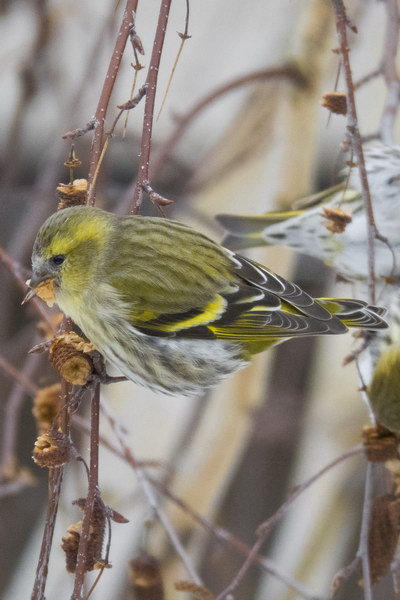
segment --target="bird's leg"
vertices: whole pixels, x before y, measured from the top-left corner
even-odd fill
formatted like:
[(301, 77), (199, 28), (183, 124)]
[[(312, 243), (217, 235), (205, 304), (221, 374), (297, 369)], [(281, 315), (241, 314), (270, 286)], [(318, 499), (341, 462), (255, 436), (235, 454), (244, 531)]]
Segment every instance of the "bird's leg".
[(105, 363), (103, 356), (96, 350), (90, 353), (90, 355), (93, 363), (94, 371), (90, 381), (94, 383), (108, 384), (121, 382), (129, 380), (124, 376), (120, 376), (114, 377), (107, 374)]

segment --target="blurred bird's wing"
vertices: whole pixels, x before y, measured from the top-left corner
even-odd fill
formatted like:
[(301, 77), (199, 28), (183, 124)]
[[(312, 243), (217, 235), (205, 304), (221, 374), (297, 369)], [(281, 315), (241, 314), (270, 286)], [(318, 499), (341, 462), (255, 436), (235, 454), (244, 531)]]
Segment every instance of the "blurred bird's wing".
[[(293, 210), (281, 211), (272, 211), (258, 215), (244, 215), (222, 214), (216, 216), (216, 220), (221, 224), (227, 233), (223, 240), (222, 245), (239, 250), (266, 245), (271, 245), (269, 238), (269, 227), (271, 231), (275, 229), (273, 237), (274, 244), (285, 243), (286, 227), (289, 231), (292, 225), (290, 221), (299, 217), (304, 217), (304, 224), (308, 219), (307, 215), (316, 217), (325, 204), (331, 204), (336, 207), (341, 206), (352, 211), (359, 206), (353, 206), (355, 200), (360, 199), (360, 193), (351, 189), (346, 189), (346, 184), (343, 182), (317, 193), (300, 199), (293, 205)], [(272, 227), (278, 224), (283, 224), (279, 229)]]

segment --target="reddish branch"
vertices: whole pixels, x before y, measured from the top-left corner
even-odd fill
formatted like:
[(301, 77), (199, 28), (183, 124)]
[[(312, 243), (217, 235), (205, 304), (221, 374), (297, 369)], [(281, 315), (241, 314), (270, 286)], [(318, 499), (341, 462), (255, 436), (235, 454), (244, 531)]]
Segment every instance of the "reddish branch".
[(47, 578), (49, 560), (58, 508), (62, 482), (64, 472), (63, 467), (51, 468), (49, 474), (49, 481), (48, 485), (49, 493), (47, 513), (38, 563), (34, 585), (31, 597), (31, 600), (46, 600), (44, 595)]
[(121, 62), (124, 50), (132, 28), (134, 24), (134, 18), (137, 7), (138, 0), (127, 0), (123, 19), (117, 37), (113, 53), (109, 65), (94, 118), (98, 124), (95, 131), (91, 149), (90, 162), (88, 180), (89, 184), (87, 204), (93, 205), (95, 201), (96, 184), (95, 175), (102, 150), (104, 139), (104, 134), (105, 120), (109, 103)]
[(149, 179), (149, 166), (150, 158), (155, 99), (159, 68), (165, 36), (168, 20), (171, 0), (162, 0), (160, 9), (158, 22), (154, 40), (152, 53), (146, 81), (147, 87), (146, 99), (144, 113), (140, 158), (139, 160), (138, 175), (135, 186), (132, 209), (132, 214), (138, 214), (141, 206), (143, 193), (143, 182)]
[[(31, 600), (45, 600), (45, 589), (47, 581), (48, 567), (52, 545), (62, 485), (64, 470), (64, 466), (49, 469), (48, 498), (48, 503), (47, 512), (35, 578)], [(68, 404), (71, 390), (71, 386), (61, 379), (61, 398), (63, 405), (60, 422), (61, 430), (65, 433), (69, 433), (69, 421)]]
[(90, 459), (89, 480), (88, 493), (85, 504), (85, 508), (81, 534), (79, 543), (78, 554), (73, 593), (70, 600), (80, 600), (85, 577), (86, 567), (86, 554), (90, 532), (93, 510), (96, 498), (99, 493), (98, 486), (99, 436), (100, 397), (100, 389), (98, 384), (92, 396), (91, 407), (90, 451)]
[(347, 32), (347, 28), (349, 24), (344, 5), (342, 0), (331, 0), (335, 15), (337, 33), (339, 44), (339, 51), (341, 55), (347, 96), (348, 113), (347, 120), (347, 131), (350, 138), (358, 166), (362, 190), (362, 195), (365, 206), (368, 219), (367, 226), (369, 289), (369, 294), (371, 303), (375, 303), (375, 271), (374, 248), (374, 241), (378, 234), (374, 217), (371, 197), (367, 175), (361, 138), (358, 123), (353, 81), (349, 56), (349, 50)]

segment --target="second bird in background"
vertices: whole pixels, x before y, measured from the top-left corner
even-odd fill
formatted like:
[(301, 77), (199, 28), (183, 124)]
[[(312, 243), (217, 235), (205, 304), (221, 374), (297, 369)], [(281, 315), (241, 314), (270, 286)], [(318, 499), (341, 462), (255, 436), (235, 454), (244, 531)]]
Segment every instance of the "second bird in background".
[[(320, 193), (299, 201), (293, 211), (273, 211), (258, 215), (218, 215), (217, 219), (228, 233), (222, 244), (236, 250), (265, 245), (282, 245), (304, 254), (318, 258), (334, 268), (346, 280), (357, 283), (366, 283), (368, 278), (367, 221), (358, 170), (353, 167), (349, 179)], [(375, 267), (379, 300), (382, 301), (381, 292), (389, 287), (400, 275), (400, 146), (376, 146), (365, 149), (365, 159), (376, 224), (380, 236), (386, 238), (388, 243), (379, 239), (374, 241)], [(338, 209), (350, 215), (341, 232), (333, 231), (332, 223), (329, 219), (330, 209)]]

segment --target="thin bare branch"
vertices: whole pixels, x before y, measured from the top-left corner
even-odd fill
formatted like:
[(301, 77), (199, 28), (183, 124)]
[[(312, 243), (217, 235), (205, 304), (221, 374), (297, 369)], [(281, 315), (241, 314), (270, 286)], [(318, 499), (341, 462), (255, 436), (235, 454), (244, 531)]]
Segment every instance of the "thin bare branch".
[[(49, 469), (48, 488), (48, 503), (47, 512), (35, 577), (31, 600), (45, 600), (45, 591), (48, 573), (48, 567), (52, 545), (62, 485), (64, 470), (64, 466)], [(61, 379), (61, 398), (62, 406), (60, 418), (60, 426), (63, 433), (69, 434), (69, 413), (68, 408), (71, 391), (71, 386)], [(70, 325), (70, 321), (64, 318), (63, 325), (66, 329)]]
[[(227, 530), (214, 524), (195, 510), (180, 497), (173, 493), (166, 483), (158, 480), (151, 476), (147, 476), (148, 481), (160, 493), (171, 501), (188, 515), (203, 528), (208, 531), (219, 541), (225, 544), (229, 544), (244, 555), (248, 556), (253, 549), (236, 536)], [(286, 585), (292, 588), (302, 597), (306, 600), (323, 600), (323, 598), (313, 593), (289, 574), (284, 571), (272, 561), (259, 554), (254, 554), (253, 559), (254, 563), (257, 564), (267, 572), (275, 577)], [(114, 454), (124, 460), (135, 469), (139, 465), (146, 468), (153, 467), (167, 467), (156, 461), (139, 461), (125, 450), (121, 450), (112, 442), (103, 436), (101, 436), (101, 443)], [(89, 434), (90, 428), (82, 417), (75, 415), (72, 420), (79, 428)], [(361, 447), (357, 447), (353, 449), (361, 452)], [(114, 427), (118, 427), (117, 422)]]
[(74, 584), (74, 589), (70, 600), (81, 600), (82, 591), (86, 572), (86, 552), (88, 544), (93, 511), (96, 498), (99, 494), (98, 481), (99, 441), (100, 396), (100, 386), (97, 385), (92, 395), (91, 408), (90, 454), (89, 482), (87, 498), (85, 502), (83, 522), (79, 543), (77, 562)]
[(179, 117), (175, 128), (171, 135), (161, 143), (154, 155), (151, 166), (151, 171), (157, 172), (162, 166), (168, 156), (170, 156), (179, 141), (182, 137), (186, 130), (197, 116), (205, 109), (214, 102), (226, 94), (243, 86), (251, 84), (260, 81), (266, 81), (270, 79), (286, 79), (296, 85), (303, 87), (307, 85), (307, 80), (295, 64), (289, 63), (281, 66), (269, 68), (247, 74), (230, 81), (209, 93), (201, 99), (185, 114)]
[(97, 170), (97, 165), (103, 148), (105, 120), (108, 107), (127, 41), (134, 22), (133, 16), (136, 12), (138, 0), (127, 0), (121, 25), (117, 36), (115, 45), (106, 75), (104, 81), (102, 90), (94, 117), (98, 124), (95, 131), (91, 149), (89, 174), (88, 177), (89, 186), (87, 203), (92, 206), (95, 202), (96, 184), (95, 174)]
[[(139, 36), (136, 31), (135, 26), (135, 18), (134, 23), (131, 30), (130, 35), (130, 39), (134, 53), (135, 63), (130, 63), (134, 70), (134, 76), (131, 88), (130, 99), (133, 99), (137, 83), (138, 75), (140, 70), (145, 67), (140, 63), (138, 54), (145, 55), (143, 45)], [(124, 125), (122, 137), (125, 138), (128, 124), (129, 117), (130, 113), (127, 112)]]
[(373, 70), (362, 77), (358, 80), (354, 82), (354, 90), (357, 90), (374, 79), (378, 77), (382, 74), (382, 68), (380, 67), (378, 68)]
[(157, 116), (157, 120), (159, 119), (161, 114), (170, 90), (177, 66), (184, 47), (186, 41), (192, 37), (188, 33), (189, 24), (190, 6), (189, 0), (186, 0), (186, 8), (185, 25), (184, 32), (177, 32), (181, 40), (177, 54), (171, 71), (163, 97), (159, 111)]
[(202, 582), (193, 565), (191, 558), (185, 549), (176, 533), (170, 520), (159, 504), (150, 484), (146, 473), (142, 466), (139, 464), (125, 440), (125, 434), (112, 414), (107, 404), (102, 400), (101, 408), (117, 438), (123, 452), (125, 459), (134, 467), (138, 482), (151, 508), (164, 528), (178, 556), (180, 557), (188, 575), (195, 584), (202, 585)]
[[(250, 555), (252, 548), (235, 535), (223, 528), (215, 525), (205, 517), (201, 515), (190, 506), (181, 498), (177, 496), (163, 483), (154, 479), (149, 477), (149, 480), (153, 486), (191, 517), (195, 521), (212, 534), (219, 541), (230, 545), (246, 556)], [(299, 595), (307, 600), (323, 600), (323, 598), (314, 594), (298, 581), (289, 574), (284, 571), (272, 561), (257, 553), (253, 555), (252, 560), (266, 571), (288, 586), (295, 590)]]
[(140, 211), (143, 192), (143, 181), (149, 180), (149, 170), (151, 149), (155, 99), (157, 88), (158, 75), (161, 58), (171, 3), (171, 0), (162, 0), (159, 15), (147, 77), (146, 82), (148, 87), (146, 97), (143, 122), (142, 136), (140, 157), (138, 169), (138, 175), (133, 196), (132, 213), (137, 215)]
[(258, 554), (263, 544), (264, 544), (271, 529), (284, 515), (287, 511), (289, 507), (309, 486), (339, 463), (355, 455), (363, 453), (363, 448), (361, 445), (353, 448), (349, 451), (336, 458), (305, 482), (295, 488), (294, 492), (290, 496), (279, 508), (273, 516), (259, 526), (256, 533), (258, 538), (237, 574), (229, 585), (217, 596), (216, 600), (222, 600), (227, 598), (229, 594), (233, 593), (239, 585), (246, 574), (253, 561), (256, 554)]
[(47, 512), (38, 562), (33, 590), (31, 596), (31, 600), (45, 600), (45, 590), (47, 579), (48, 567), (58, 508), (64, 469), (63, 467), (49, 469), (49, 481), (48, 488), (49, 492)]
[(374, 463), (368, 462), (365, 485), (363, 510), (359, 546), (356, 556), (361, 560), (363, 578), (364, 600), (372, 600), (372, 589), (371, 574), (369, 560), (369, 534), (371, 513), (373, 498), (373, 474), (376, 466)]
[(371, 303), (375, 303), (375, 270), (374, 241), (377, 233), (377, 229), (374, 216), (370, 191), (365, 163), (361, 137), (358, 125), (357, 113), (352, 75), (349, 54), (347, 31), (349, 23), (343, 2), (342, 0), (331, 0), (335, 15), (337, 33), (344, 74), (346, 89), (348, 110), (347, 123), (347, 130), (356, 159), (358, 166), (362, 190), (362, 195), (366, 210), (367, 216), (368, 263), (369, 283), (369, 298)]
[(99, 125), (99, 121), (94, 117), (92, 117), (83, 128), (78, 128), (71, 131), (66, 132), (62, 137), (62, 139), (75, 139), (84, 135), (90, 131), (94, 130)]

